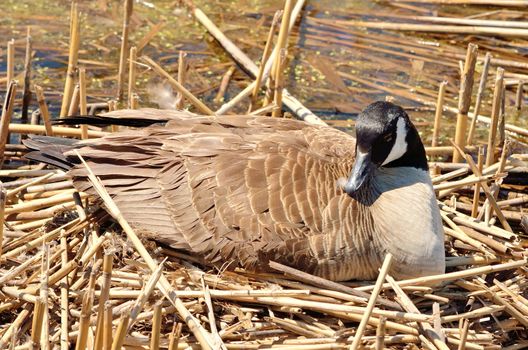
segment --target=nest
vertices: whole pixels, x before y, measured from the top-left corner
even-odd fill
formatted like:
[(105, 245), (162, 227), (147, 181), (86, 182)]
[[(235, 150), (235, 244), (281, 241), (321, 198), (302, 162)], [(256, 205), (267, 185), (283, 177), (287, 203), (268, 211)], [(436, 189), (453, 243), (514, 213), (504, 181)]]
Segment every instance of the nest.
[[(97, 349), (132, 348), (159, 348), (180, 349), (204, 347), (238, 349), (329, 349), (348, 348), (353, 341), (356, 348), (401, 348), (422, 346), (441, 349), (456, 347), (470, 349), (514, 348), (528, 342), (528, 301), (525, 294), (528, 275), (524, 238), (520, 233), (523, 214), (514, 207), (526, 202), (525, 186), (507, 183), (507, 174), (514, 173), (516, 181), (527, 173), (517, 165), (527, 160), (525, 155), (511, 155), (489, 167), (481, 174), (471, 174), (467, 164), (434, 163), (433, 169), (450, 168), (432, 179), (439, 199), (449, 198), (439, 202), (445, 227), (448, 272), (441, 275), (398, 281), (387, 275), (387, 258), (376, 283), (335, 283), (274, 262), (270, 264), (278, 273), (266, 274), (242, 270), (226, 271), (208, 266), (199, 259), (137, 237), (95, 176), (90, 178), (100, 197), (93, 204), (86, 195), (77, 193), (61, 171), (50, 169), (30, 169), (26, 166), (0, 170), (0, 175), (18, 178), (4, 184), (5, 226), (0, 275), (1, 294), (0, 313), (4, 326), (0, 332), (0, 348), (28, 349), (32, 347), (52, 348), (62, 343)], [(476, 217), (481, 211), (489, 223), (471, 217), (473, 195), (467, 191), (469, 185), (485, 192), (481, 201), (477, 195)], [(509, 199), (495, 200), (487, 184), (491, 183), (507, 191)], [(500, 208), (494, 215), (485, 214), (488, 208)], [(97, 204), (102, 199), (106, 209), (102, 210)], [(499, 222), (504, 219), (508, 225), (506, 229)]]
[[(528, 346), (527, 243), (528, 221), (525, 210), (528, 178), (526, 149), (504, 141), (507, 132), (521, 142), (528, 134), (527, 130), (499, 120), (504, 72), (498, 69), (491, 119), (477, 114), (472, 127), (479, 121), (492, 125), (488, 143), (492, 160), (484, 168), (482, 155), (475, 147), (437, 146), (443, 97), (438, 99), (433, 146), (426, 149), (430, 156), (453, 155), (454, 163), (430, 162), (446, 234), (447, 273), (397, 282), (387, 273), (392, 257), (386, 258), (376, 281), (336, 283), (275, 263), (270, 264), (277, 273), (256, 273), (242, 269), (229, 271), (209, 266), (198, 258), (139, 238), (124, 219), (110, 197), (94, 176), (90, 179), (99, 196), (77, 193), (68, 177), (61, 171), (21, 162), (25, 147), (7, 142), (7, 133), (38, 133), (83, 138), (104, 136), (108, 131), (52, 126), (41, 87), (35, 86), (44, 125), (10, 124), (17, 85), (10, 78), (0, 126), (1, 158), (4, 162), (0, 175), (4, 180), (0, 203), (0, 349), (70, 349), (75, 343), (76, 349), (295, 349), (413, 349), (520, 349)], [(73, 79), (79, 46), (79, 14), (75, 2), (72, 8), (70, 55), (61, 116), (76, 113), (87, 114), (85, 73), (81, 69), (76, 103)], [(283, 74), (276, 72), (273, 102), (252, 113), (280, 115), (282, 101), (292, 110), (305, 116), (308, 122), (324, 123), (289, 94), (282, 96)], [(459, 108), (445, 108), (467, 118), (476, 58), (476, 48), (470, 44), (465, 65)], [(179, 108), (184, 97), (200, 113), (214, 113), (167, 72), (149, 57), (143, 60), (179, 93)], [(403, 89), (389, 89), (391, 94), (433, 106), (436, 91)], [(318, 66), (338, 88), (351, 93), (340, 78), (347, 77), (368, 87), (387, 91), (384, 85), (343, 74), (334, 77), (324, 62)], [(228, 51), (234, 49), (223, 33), (196, 7), (189, 10)], [(259, 68), (246, 56), (237, 51), (231, 55), (259, 80), (265, 81), (271, 69)], [(119, 94), (122, 103), (127, 47), (124, 43), (120, 57)], [(28, 34), (27, 48), (25, 96), (30, 93), (31, 42)], [(253, 91), (253, 104), (259, 88), (249, 90), (221, 108), (225, 113)], [(132, 9), (131, 0), (126, 0), (123, 36), (126, 42)], [(312, 18), (316, 21), (347, 35), (348, 25)], [(287, 26), (281, 26), (276, 52), (282, 53), (286, 44)], [(115, 109), (116, 101), (92, 104), (92, 108)], [(511, 57), (502, 62), (516, 69), (526, 64)], [(134, 109), (139, 101), (131, 83), (129, 106)], [(456, 144), (463, 145), (465, 132), (457, 123)], [(223, 94), (233, 72), (231, 67), (219, 87)], [(521, 109), (523, 83), (519, 79), (517, 105)], [(459, 50), (445, 61), (458, 68), (451, 60), (465, 57)], [(160, 30), (158, 26), (147, 35), (143, 47)], [(354, 22), (359, 26), (378, 28), (381, 24)], [(276, 55), (276, 67), (284, 66), (283, 55)], [(436, 61), (443, 49), (431, 48)], [(329, 36), (324, 32), (312, 40), (327, 40)], [(135, 65), (131, 63), (129, 75), (134, 82)], [(132, 63), (136, 62), (136, 48), (129, 53)], [(271, 44), (263, 56), (264, 62), (271, 54)], [(373, 41), (392, 41), (385, 35)], [(481, 30), (471, 29), (469, 34), (482, 34)], [(13, 52), (14, 42), (9, 42), (8, 53)], [(28, 100), (24, 99), (23, 105), (27, 115)], [(413, 40), (409, 46), (409, 53), (417, 43)], [(466, 151), (481, 160), (476, 163)], [(278, 27), (278, 15), (271, 25)]]

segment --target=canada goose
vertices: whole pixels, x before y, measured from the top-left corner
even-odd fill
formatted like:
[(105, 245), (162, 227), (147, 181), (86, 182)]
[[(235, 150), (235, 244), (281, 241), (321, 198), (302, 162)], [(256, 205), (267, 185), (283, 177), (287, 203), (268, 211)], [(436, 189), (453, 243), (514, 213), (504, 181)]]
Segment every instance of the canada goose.
[(40, 151), (31, 153), (27, 157), (67, 168), (80, 191), (91, 191), (85, 170), (72, 150), (77, 149), (100, 178), (130, 224), (139, 234), (203, 257), (216, 264), (235, 263), (255, 270), (267, 270), (270, 259), (331, 280), (374, 279), (387, 251), (394, 256), (391, 275), (399, 279), (444, 272), (445, 267), (442, 224), (429, 174), (425, 151), (417, 131), (402, 108), (387, 102), (374, 102), (357, 117), (356, 138), (330, 127), (310, 125), (301, 121), (257, 116), (200, 116), (180, 111), (156, 110), (126, 110), (109, 113), (108, 117), (132, 120), (169, 119), (165, 125), (154, 124), (145, 128), (114, 133), (99, 139), (79, 141), (61, 139), (61, 144), (50, 145), (50, 140), (42, 137), (27, 141), (27, 146)]

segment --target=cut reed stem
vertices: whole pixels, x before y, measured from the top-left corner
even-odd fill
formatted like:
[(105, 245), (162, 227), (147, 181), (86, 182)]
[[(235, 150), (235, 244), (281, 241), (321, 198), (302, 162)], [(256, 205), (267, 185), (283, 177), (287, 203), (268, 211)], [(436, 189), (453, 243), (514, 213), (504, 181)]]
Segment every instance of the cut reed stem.
[[(61, 309), (60, 316), (61, 314), (60, 335), (60, 346), (61, 350), (69, 350), (69, 338), (68, 334), (69, 328), (69, 301), (68, 297), (69, 291), (69, 285), (67, 276), (65, 276), (60, 284), (61, 295), (60, 304)], [(64, 235), (60, 239), (60, 244), (62, 249), (61, 258), (61, 267), (64, 268), (68, 265), (68, 246), (67, 239)]]
[(6, 83), (8, 89), (9, 87), (10, 82), (14, 79), (14, 70), (15, 64), (14, 66), (15, 56), (15, 43), (14, 39), (12, 39), (8, 41), (7, 46), (7, 56), (6, 71), (7, 69), (6, 76), (7, 80)]
[(124, 100), (124, 87), (126, 76), (126, 59), (128, 51), (128, 45), (130, 25), (130, 20), (133, 10), (133, 0), (124, 0), (123, 24), (121, 40), (121, 46), (118, 73), (118, 77), (117, 88), (118, 86), (117, 97), (118, 103), (122, 104)]
[(489, 67), (491, 59), (491, 55), (488, 51), (485, 56), (479, 85), (476, 97), (476, 100), (473, 115), (470, 126), (466, 143), (470, 146), (473, 142), (473, 139), (475, 131), (476, 125), (480, 111), (482, 100), (486, 86), (488, 77)]
[(435, 116), (431, 146), (434, 147), (438, 146), (438, 139), (440, 131), (440, 126), (441, 120), (443, 113), (445, 93), (446, 88), (447, 84), (447, 81), (442, 81), (439, 86), (438, 96), (437, 99)]
[(282, 11), (276, 11), (272, 20), (268, 34), (264, 50), (262, 56), (261, 63), (256, 77), (254, 86), (251, 97), (249, 106), (248, 113), (251, 113), (255, 108), (257, 102), (258, 92), (260, 88), (266, 64), (270, 56), (272, 50), (273, 38), (277, 26), (280, 19), (282, 15)]
[(102, 280), (98, 302), (96, 325), (95, 342), (94, 348), (97, 350), (103, 349), (104, 341), (104, 331), (105, 327), (104, 320), (105, 306), (107, 301), (108, 301), (111, 283), (112, 274), (113, 260), (114, 255), (113, 252), (107, 251), (103, 258), (103, 265)]
[(485, 166), (488, 167), (492, 165), (495, 161), (495, 150), (497, 129), (500, 110), (502, 93), (503, 89), (504, 69), (500, 68), (497, 68), (494, 91), (490, 127), (488, 137), (487, 151), (486, 158)]
[(149, 350), (159, 350), (160, 342), (161, 322), (162, 310), (162, 306), (161, 302), (157, 302), (154, 306), (154, 310), (152, 323), (151, 338)]
[(4, 233), (5, 217), (4, 215), (5, 211), (5, 205), (7, 197), (7, 192), (4, 187), (2, 183), (0, 181), (0, 262), (1, 260), (3, 249)]
[(3, 105), (2, 113), (0, 123), (0, 167), (2, 167), (4, 161), (5, 155), (5, 146), (8, 142), (9, 134), (9, 129), (14, 107), (17, 87), (16, 81), (12, 80), (9, 84), (7, 92), (5, 97), (5, 101)]
[(523, 97), (524, 81), (520, 79), (517, 85), (516, 97), (515, 102), (515, 106), (517, 110), (521, 110), (522, 108), (523, 101)]
[(380, 269), (378, 276), (367, 305), (365, 312), (362, 317), (361, 321), (357, 329), (352, 343), (349, 349), (354, 350), (358, 349), (364, 332), (367, 326), (368, 322), (373, 310), (378, 296), (382, 288), (383, 282), (391, 266), (392, 262), (392, 256), (389, 252), (385, 257), (384, 261)]
[(179, 322), (174, 324), (170, 337), (169, 346), (168, 345), (168, 350), (177, 350), (178, 346), (179, 340), (181, 336), (182, 327), (182, 323), (179, 323)]
[(379, 323), (376, 330), (376, 337), (375, 350), (383, 350), (385, 347), (385, 328), (386, 318), (384, 317), (380, 317)]
[[(478, 49), (477, 45), (471, 43), (468, 45), (464, 67), (461, 78), (459, 96), (456, 130), (455, 135), (455, 143), (462, 148), (466, 146), (466, 134), (468, 113), (471, 102), (471, 97), (473, 86), (475, 66), (476, 62)], [(453, 162), (458, 163), (462, 161), (461, 156), (455, 149), (453, 152)]]
[[(84, 116), (88, 115), (87, 102), (86, 79), (86, 71), (84, 67), (80, 67), (79, 70), (79, 93), (80, 111), (80, 115)], [(81, 139), (88, 139), (88, 128), (86, 124), (80, 125), (81, 133)]]
[(35, 85), (35, 90), (40, 111), (40, 114), (44, 124), (46, 136), (53, 136), (53, 130), (47, 104), (45, 100), (43, 89), (39, 85)]
[[(187, 66), (185, 58), (186, 57), (186, 53), (180, 49), (179, 53), (178, 64), (178, 74), (177, 79), (178, 77), (178, 83), (182, 86), (184, 86), (186, 77)], [(178, 109), (183, 109), (184, 105), (184, 95), (178, 90), (176, 99), (176, 103), (175, 108)]]
[(70, 105), (73, 92), (75, 75), (77, 67), (78, 57), (80, 42), (80, 25), (77, 1), (73, 1), (71, 7), (70, 34), (69, 57), (64, 90), (60, 114), (60, 117), (63, 118), (67, 116)]
[[(475, 183), (474, 191), (472, 209), (471, 216), (475, 218), (478, 214), (479, 203), (480, 195), (480, 182)], [(479, 147), (477, 155), (477, 166), (478, 170), (482, 173), (483, 165), (484, 154), (484, 150), (483, 147)]]
[(26, 124), (28, 123), (28, 111), (32, 96), (31, 91), (31, 70), (32, 48), (32, 44), (30, 27), (27, 28), (26, 45), (25, 57), (24, 66), (24, 76), (23, 95), (22, 102), (21, 119), (21, 123)]
[(136, 46), (132, 46), (130, 49), (129, 58), (129, 64), (128, 87), (128, 104), (129, 108), (133, 109), (132, 104), (133, 106), (133, 95), (135, 90), (136, 78), (136, 68), (137, 54), (137, 50)]

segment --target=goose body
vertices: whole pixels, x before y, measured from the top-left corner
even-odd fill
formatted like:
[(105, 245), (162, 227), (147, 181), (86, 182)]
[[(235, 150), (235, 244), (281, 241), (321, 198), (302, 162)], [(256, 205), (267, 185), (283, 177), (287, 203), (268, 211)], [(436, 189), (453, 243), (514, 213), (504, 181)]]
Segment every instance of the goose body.
[[(76, 187), (82, 191), (91, 191), (85, 170), (73, 152), (73, 147), (84, 157), (95, 174), (99, 176), (125, 217), (138, 234), (205, 258), (218, 265), (242, 266), (256, 270), (268, 270), (268, 261), (276, 261), (331, 280), (374, 279), (387, 251), (395, 256), (391, 274), (399, 279), (444, 272), (443, 230), (429, 174), (421, 161), (417, 165), (404, 160), (413, 144), (398, 118), (404, 118), (405, 128), (416, 131), (401, 108), (380, 101), (378, 111), (363, 112), (358, 121), (358, 140), (345, 133), (330, 127), (310, 125), (301, 121), (255, 116), (200, 116), (178, 111), (147, 110), (114, 112), (109, 117), (147, 118), (161, 115), (169, 120), (166, 124), (115, 133), (100, 139), (80, 141), (70, 145), (45, 146), (38, 139), (28, 142), (28, 146), (39, 150), (40, 156), (68, 168)], [(396, 113), (405, 115), (387, 116), (391, 126), (367, 125), (381, 113)], [(393, 134), (382, 134), (386, 128)]]

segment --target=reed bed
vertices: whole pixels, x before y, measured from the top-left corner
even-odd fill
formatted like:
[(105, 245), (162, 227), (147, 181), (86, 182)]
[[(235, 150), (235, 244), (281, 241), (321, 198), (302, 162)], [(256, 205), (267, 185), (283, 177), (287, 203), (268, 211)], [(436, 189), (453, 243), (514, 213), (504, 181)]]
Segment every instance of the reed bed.
[[(41, 82), (29, 80), (32, 50), (38, 50), (38, 41), (29, 37), (7, 42), (8, 64), (3, 88), (6, 92), (0, 124), (0, 179), (0, 349), (14, 349), (302, 349), (520, 349), (528, 346), (528, 253), (528, 213), (528, 162), (526, 141), (528, 130), (512, 116), (525, 112), (523, 92), (528, 66), (514, 49), (525, 42), (523, 28), (509, 23), (508, 16), (524, 17), (523, 1), (508, 1), (509, 12), (494, 12), (476, 5), (476, 11), (489, 19), (459, 21), (454, 26), (510, 27), (510, 31), (479, 30), (471, 33), (479, 36), (459, 39), (465, 45), (454, 45), (453, 33), (467, 33), (469, 29), (437, 31), (437, 26), (422, 23), (452, 23), (449, 7), (438, 7), (439, 16), (423, 15), (435, 0), (420, 8), (402, 1), (392, 3), (400, 11), (390, 16), (396, 22), (419, 22), (421, 27), (391, 26), (390, 30), (426, 30), (437, 33), (430, 40), (388, 31), (364, 31), (379, 26), (356, 21), (357, 13), (346, 13), (339, 22), (307, 16), (305, 34), (293, 27), (304, 2), (287, 0), (281, 14), (271, 10), (262, 45), (253, 42), (263, 60), (260, 67), (199, 8), (187, 2), (187, 10), (217, 41), (232, 60), (208, 66), (189, 64), (189, 52), (175, 51), (176, 64), (146, 53), (149, 44), (165, 26), (162, 22), (153, 25), (138, 41), (133, 43), (135, 18), (131, 0), (123, 2), (119, 18), (122, 28), (119, 57), (111, 62), (88, 61), (78, 50), (83, 45), (82, 6), (72, 3), (69, 50), (60, 111), (48, 110), (46, 99), (54, 93)], [(64, 172), (24, 161), (25, 148), (8, 135), (41, 134), (80, 138), (101, 137), (119, 128), (61, 127), (50, 124), (51, 117), (68, 117), (68, 112), (88, 114), (125, 107), (138, 108), (147, 104), (139, 96), (144, 93), (143, 75), (155, 74), (166, 80), (178, 95), (172, 107), (185, 107), (209, 115), (232, 109), (277, 117), (286, 111), (309, 122), (347, 128), (354, 125), (352, 120), (322, 120), (287, 89), (288, 42), (301, 36), (315, 49), (330, 41), (359, 55), (370, 52), (370, 66), (379, 66), (381, 58), (390, 55), (387, 66), (411, 62), (424, 84), (388, 80), (387, 74), (358, 74), (350, 70), (351, 62), (339, 62), (332, 56), (306, 59), (311, 67), (325, 75), (333, 93), (350, 98), (349, 110), (355, 110), (374, 94), (382, 93), (415, 111), (428, 110), (435, 112), (434, 123), (414, 119), (421, 132), (434, 134), (427, 152), (431, 157), (430, 168), (446, 233), (446, 274), (396, 281), (388, 273), (392, 257), (387, 256), (376, 281), (332, 282), (274, 262), (269, 264), (275, 273), (257, 273), (239, 268), (227, 271), (216, 269), (200, 259), (137, 237), (95, 176), (89, 177), (98, 195), (78, 193)], [(111, 67), (118, 82), (112, 94), (105, 96), (89, 84), (91, 73)], [(40, 113), (42, 126), (16, 123), (14, 106), (31, 103), (28, 92), (35, 91), (34, 108)], [(202, 69), (214, 70), (219, 78), (217, 100), (207, 98), (199, 76)], [(15, 45), (27, 42), (26, 76), (14, 73)], [(445, 131), (446, 116), (457, 118), (456, 132)], [(441, 34), (452, 40), (446, 43), (433, 41)], [(520, 41), (508, 41), (501, 36), (519, 35)], [(15, 94), (24, 81), (24, 96)], [(447, 5), (471, 2), (444, 0)]]

